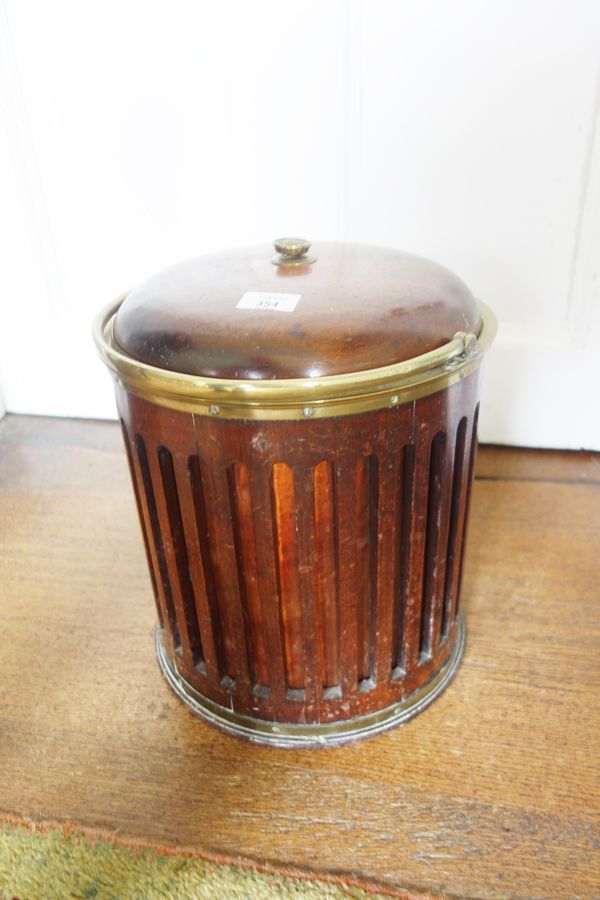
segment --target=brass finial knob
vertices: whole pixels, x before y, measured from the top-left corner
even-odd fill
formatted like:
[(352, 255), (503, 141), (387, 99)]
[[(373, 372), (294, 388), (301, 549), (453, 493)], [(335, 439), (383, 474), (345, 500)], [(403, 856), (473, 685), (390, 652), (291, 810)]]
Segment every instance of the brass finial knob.
[(292, 237), (286, 237), (274, 240), (274, 246), (278, 254), (271, 260), (275, 265), (293, 266), (306, 265), (314, 262), (315, 258), (307, 255), (312, 243), (302, 238)]
[(287, 237), (278, 239), (274, 241), (274, 246), (278, 253), (284, 256), (295, 258), (305, 255), (309, 250), (311, 245), (309, 241), (301, 238), (291, 237)]

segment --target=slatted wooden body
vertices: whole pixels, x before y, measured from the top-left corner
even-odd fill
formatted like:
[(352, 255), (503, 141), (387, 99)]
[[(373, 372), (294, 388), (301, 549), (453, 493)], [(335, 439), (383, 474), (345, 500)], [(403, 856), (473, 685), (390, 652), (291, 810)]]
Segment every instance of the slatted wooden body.
[(329, 723), (361, 716), (391, 706), (428, 682), (447, 662), (456, 644), (463, 551), (475, 451), (478, 408), (478, 372), (445, 390), (397, 407), (362, 414), (297, 421), (245, 421), (195, 415), (151, 404), (117, 386), (117, 400), (166, 653), (178, 672), (203, 696), (225, 708), (260, 719), (286, 723)]

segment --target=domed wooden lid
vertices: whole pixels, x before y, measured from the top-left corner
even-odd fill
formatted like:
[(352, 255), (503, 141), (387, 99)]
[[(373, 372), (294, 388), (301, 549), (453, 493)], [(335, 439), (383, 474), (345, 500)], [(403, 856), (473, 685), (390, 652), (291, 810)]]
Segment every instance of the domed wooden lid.
[(443, 267), (424, 259), (394, 250), (353, 244), (321, 243), (313, 247), (299, 239), (285, 239), (275, 243), (279, 253), (274, 257), (268, 245), (205, 256), (179, 264), (156, 275), (130, 292), (120, 306), (114, 324), (114, 338), (120, 349), (136, 360), (164, 369), (194, 375), (238, 379), (308, 378), (368, 370), (404, 361), (449, 343), (457, 332), (480, 333), (481, 321), (477, 304), (464, 282)]

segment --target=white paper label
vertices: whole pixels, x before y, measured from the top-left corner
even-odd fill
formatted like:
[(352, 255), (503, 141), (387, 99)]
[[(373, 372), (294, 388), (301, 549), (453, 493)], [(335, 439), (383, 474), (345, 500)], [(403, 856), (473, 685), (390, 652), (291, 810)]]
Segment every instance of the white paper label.
[(237, 304), (237, 308), (241, 309), (245, 309), (273, 311), (292, 312), (301, 298), (301, 294), (266, 292), (247, 291), (242, 297)]

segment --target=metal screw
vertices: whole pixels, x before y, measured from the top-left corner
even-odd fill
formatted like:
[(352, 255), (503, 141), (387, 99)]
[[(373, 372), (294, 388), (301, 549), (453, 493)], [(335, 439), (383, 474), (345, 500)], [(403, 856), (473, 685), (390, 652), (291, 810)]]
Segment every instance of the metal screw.
[(220, 411), (220, 407), (217, 405), (211, 405), (209, 408), (209, 413), (213, 415), (219, 415)]
[(395, 395), (392, 395), (390, 399), (391, 405), (397, 405), (399, 400), (398, 396), (394, 394)]
[(307, 406), (308, 407), (304, 407), (303, 412), (304, 416), (306, 417), (310, 417), (314, 414), (314, 410), (313, 407)]

